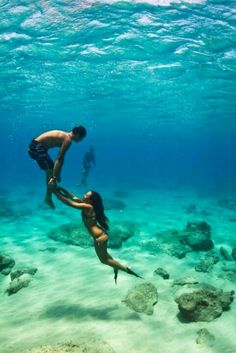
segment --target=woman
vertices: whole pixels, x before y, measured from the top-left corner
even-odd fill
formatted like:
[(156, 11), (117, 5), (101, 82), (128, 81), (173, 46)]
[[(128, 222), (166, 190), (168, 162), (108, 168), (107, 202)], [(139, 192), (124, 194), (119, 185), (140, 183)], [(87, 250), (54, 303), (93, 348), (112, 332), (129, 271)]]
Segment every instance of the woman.
[(107, 251), (108, 236), (107, 231), (109, 229), (108, 224), (108, 220), (104, 213), (104, 209), (102, 199), (98, 193), (94, 191), (90, 191), (86, 193), (82, 199), (80, 199), (74, 195), (63, 188), (57, 186), (53, 191), (59, 200), (66, 204), (70, 206), (82, 210), (82, 220), (89, 233), (91, 234), (94, 240), (94, 245), (96, 253), (98, 257), (102, 263), (107, 265), (113, 267), (114, 271), (114, 276), (115, 282), (117, 282), (118, 270), (121, 270), (129, 274), (133, 275), (137, 277), (142, 278), (142, 277), (135, 273), (130, 268), (123, 265), (116, 261), (112, 257)]

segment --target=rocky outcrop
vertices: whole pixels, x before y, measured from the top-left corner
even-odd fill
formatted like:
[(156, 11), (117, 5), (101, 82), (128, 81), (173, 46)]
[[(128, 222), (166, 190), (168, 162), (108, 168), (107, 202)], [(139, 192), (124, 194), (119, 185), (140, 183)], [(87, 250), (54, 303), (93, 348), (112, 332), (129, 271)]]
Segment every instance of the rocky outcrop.
[(211, 321), (222, 315), (223, 311), (230, 309), (230, 305), (233, 301), (234, 291), (228, 292), (223, 292), (223, 290), (208, 286), (204, 286), (206, 287), (194, 291), (190, 293), (185, 293), (180, 295), (175, 301), (177, 302), (179, 310), (183, 317), (184, 318), (189, 321)]
[(29, 275), (25, 274), (17, 278), (10, 282), (9, 286), (6, 290), (6, 292), (9, 296), (16, 293), (23, 288), (28, 287), (29, 283), (31, 282), (31, 278), (33, 278)]
[(37, 268), (20, 268), (16, 269), (10, 273), (10, 276), (12, 281), (17, 278), (21, 277), (22, 275), (27, 274), (33, 276), (37, 272)]
[(219, 258), (217, 254), (213, 251), (212, 252), (208, 252), (204, 257), (200, 259), (199, 263), (196, 264), (195, 269), (198, 272), (210, 272), (215, 264), (218, 262), (219, 262)]
[(67, 223), (69, 224), (64, 224), (53, 229), (48, 233), (48, 237), (56, 241), (62, 242), (67, 244), (79, 246), (83, 248), (87, 248), (93, 246), (93, 240), (92, 238), (82, 224), (76, 223)]
[(169, 230), (156, 234), (155, 238), (145, 241), (143, 245), (148, 251), (154, 254), (161, 252), (167, 253), (168, 255), (176, 257), (180, 259), (186, 256), (186, 254), (192, 251), (207, 251), (211, 250), (215, 246), (211, 238), (211, 228), (209, 224), (203, 221), (201, 222), (188, 222), (184, 230), (179, 230), (173, 229)]
[(122, 245), (122, 243), (130, 238), (135, 235), (138, 236), (140, 231), (140, 228), (138, 223), (128, 220), (124, 220), (124, 221), (117, 223), (113, 223), (110, 225), (109, 234), (109, 239), (108, 246), (111, 248), (120, 248)]
[(15, 260), (9, 256), (4, 254), (0, 254), (0, 272), (4, 275), (8, 275), (10, 274), (11, 281), (8, 287), (5, 292), (9, 295), (15, 294), (16, 293), (21, 289), (28, 286), (31, 280), (33, 275), (37, 272), (37, 268), (20, 268), (13, 270), (12, 270), (15, 265)]
[(222, 246), (220, 248), (220, 253), (224, 259), (224, 260), (228, 261), (232, 261), (233, 259), (229, 252), (228, 251), (226, 247)]
[(179, 240), (178, 236), (179, 232), (177, 230), (173, 229), (171, 230), (163, 231), (163, 232), (156, 234), (156, 239), (146, 240), (143, 245), (144, 248), (154, 255), (158, 254), (163, 252), (171, 256), (172, 256), (176, 257), (180, 259), (185, 257), (187, 253), (191, 252), (192, 250), (188, 245), (182, 244)]
[(0, 273), (2, 273), (4, 275), (8, 275), (11, 271), (15, 264), (15, 260), (9, 256), (5, 254), (1, 253), (0, 256)]
[(7, 289), (6, 288), (6, 292), (9, 296), (16, 293), (23, 288), (24, 288), (28, 287), (33, 277), (37, 271), (37, 268), (23, 268), (21, 269), (17, 269), (11, 272), (10, 277), (11, 277), (11, 281)]
[[(75, 223), (68, 223), (55, 228), (51, 230), (48, 234), (49, 238), (53, 239), (53, 240), (62, 242), (67, 244), (79, 246), (83, 248), (93, 247), (93, 239), (92, 237), (85, 228), (81, 222), (81, 224)], [(120, 248), (123, 242), (139, 232), (139, 225), (131, 221), (127, 220), (113, 225), (111, 225), (109, 231), (109, 239), (108, 246), (111, 248)]]
[(179, 238), (181, 242), (189, 246), (194, 251), (207, 251), (211, 250), (214, 246), (213, 242), (211, 238), (211, 228), (210, 226), (207, 222), (203, 221), (201, 222), (188, 222), (186, 227), (183, 231), (179, 233)]
[(158, 295), (156, 287), (151, 283), (147, 282), (135, 286), (129, 290), (124, 300), (123, 301), (130, 309), (135, 311), (139, 313), (143, 313), (147, 315), (152, 315), (154, 310), (154, 306), (158, 301)]
[(154, 275), (157, 275), (163, 278), (164, 279), (169, 279), (170, 276), (168, 272), (162, 268), (158, 267), (160, 268), (158, 268), (154, 271)]

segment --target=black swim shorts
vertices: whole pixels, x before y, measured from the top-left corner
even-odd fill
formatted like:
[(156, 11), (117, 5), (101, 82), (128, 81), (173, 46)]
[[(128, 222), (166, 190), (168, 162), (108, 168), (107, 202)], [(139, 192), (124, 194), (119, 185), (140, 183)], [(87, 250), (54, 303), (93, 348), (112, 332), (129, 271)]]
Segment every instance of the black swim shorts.
[(54, 163), (50, 156), (49, 157), (48, 151), (41, 143), (33, 139), (29, 146), (28, 151), (30, 157), (36, 161), (41, 169), (46, 170), (50, 169), (52, 170), (54, 166)]

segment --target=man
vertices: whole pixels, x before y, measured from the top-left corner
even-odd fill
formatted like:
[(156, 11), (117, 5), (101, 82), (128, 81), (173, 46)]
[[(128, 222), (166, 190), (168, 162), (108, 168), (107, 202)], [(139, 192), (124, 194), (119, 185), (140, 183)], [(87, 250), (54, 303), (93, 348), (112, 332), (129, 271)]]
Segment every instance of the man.
[(82, 178), (80, 183), (79, 186), (84, 185), (86, 186), (87, 184), (87, 178), (89, 174), (89, 172), (92, 166), (96, 166), (95, 156), (94, 152), (94, 148), (92, 145), (88, 148), (90, 149), (85, 153), (83, 160), (83, 164), (81, 169), (82, 171)]
[[(28, 152), (31, 158), (37, 161), (40, 168), (46, 172), (46, 177), (47, 189), (45, 198), (45, 202), (52, 208), (55, 208), (54, 204), (52, 200), (52, 192), (50, 186), (56, 183), (61, 181), (61, 172), (64, 161), (64, 157), (72, 142), (73, 141), (77, 143), (81, 141), (86, 135), (86, 129), (82, 126), (75, 126), (70, 133), (68, 132), (57, 130), (48, 131), (44, 133), (33, 139), (29, 146)], [(59, 153), (54, 163), (48, 153), (48, 149), (52, 148), (57, 147), (59, 148)]]

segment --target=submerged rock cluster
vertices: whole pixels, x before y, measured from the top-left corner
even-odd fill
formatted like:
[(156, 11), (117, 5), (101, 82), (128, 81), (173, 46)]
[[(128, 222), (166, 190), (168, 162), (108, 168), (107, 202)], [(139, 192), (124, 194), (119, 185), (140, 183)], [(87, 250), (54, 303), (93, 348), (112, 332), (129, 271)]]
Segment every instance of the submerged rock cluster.
[(56, 241), (62, 242), (66, 244), (74, 245), (79, 246), (83, 248), (87, 248), (93, 246), (93, 242), (91, 237), (88, 234), (85, 228), (81, 225), (81, 227), (77, 222), (75, 223), (70, 223), (64, 224), (54, 228), (48, 233), (48, 237)]
[(17, 293), (20, 289), (28, 287), (33, 277), (37, 271), (37, 268), (20, 268), (11, 272), (10, 277), (11, 277), (11, 281), (8, 288), (7, 287), (6, 292), (9, 296), (10, 295)]
[(190, 293), (185, 293), (180, 295), (176, 300), (178, 307), (183, 318), (189, 321), (205, 321), (209, 322), (222, 315), (223, 311), (228, 310), (234, 298), (234, 291), (228, 292), (223, 292), (223, 290), (215, 288), (211, 286), (206, 286), (206, 287), (194, 291)]
[(5, 254), (1, 253), (0, 256), (0, 273), (2, 273), (4, 275), (8, 275), (11, 271), (12, 269), (15, 265), (15, 260), (11, 257)]
[(9, 295), (16, 294), (19, 290), (28, 286), (36, 272), (37, 272), (37, 268), (20, 268), (13, 270), (13, 268), (15, 265), (15, 260), (11, 257), (7, 255), (2, 253), (1, 255), (0, 253), (0, 273), (6, 276), (10, 274), (10, 278), (11, 280), (8, 287), (5, 292)]
[(186, 227), (182, 230), (171, 229), (160, 233), (157, 233), (155, 239), (149, 240), (151, 241), (146, 241), (144, 245), (147, 250), (154, 254), (159, 252), (163, 252), (180, 259), (186, 256), (187, 253), (194, 251), (208, 251), (214, 248), (214, 244), (211, 238), (211, 228), (209, 224), (203, 220), (199, 222), (187, 222)]
[(218, 255), (214, 252), (209, 252), (205, 254), (195, 266), (195, 270), (198, 272), (210, 272), (215, 264), (219, 262), (220, 259), (219, 259)]
[[(221, 316), (223, 312), (230, 309), (230, 305), (234, 299), (234, 291), (227, 292), (205, 284), (199, 284), (198, 288), (189, 292), (184, 293), (175, 299), (180, 313), (180, 320), (182, 318), (190, 322), (202, 321), (209, 322)], [(138, 313), (142, 313), (148, 315), (152, 315), (154, 311), (154, 307), (158, 301), (158, 294), (157, 289), (151, 282), (146, 282), (132, 287), (128, 292), (124, 300), (122, 300), (130, 309)], [(174, 285), (197, 284), (196, 280), (187, 277), (185, 280), (174, 282)]]
[[(93, 247), (93, 240), (81, 223), (81, 227), (78, 223), (67, 223), (69, 224), (64, 224), (53, 229), (48, 233), (48, 237), (56, 241), (59, 241), (67, 244), (79, 246), (83, 248)], [(108, 246), (111, 248), (120, 248), (123, 242), (139, 232), (139, 225), (132, 221), (127, 220), (122, 222), (117, 223), (113, 223), (109, 230), (109, 241)]]

